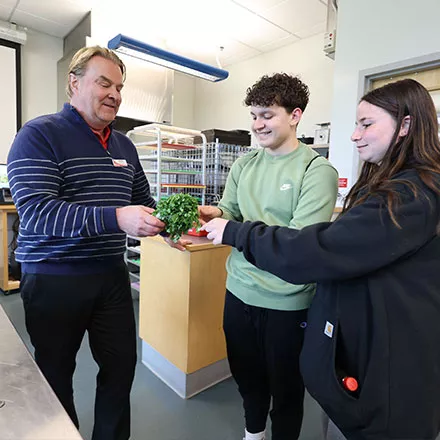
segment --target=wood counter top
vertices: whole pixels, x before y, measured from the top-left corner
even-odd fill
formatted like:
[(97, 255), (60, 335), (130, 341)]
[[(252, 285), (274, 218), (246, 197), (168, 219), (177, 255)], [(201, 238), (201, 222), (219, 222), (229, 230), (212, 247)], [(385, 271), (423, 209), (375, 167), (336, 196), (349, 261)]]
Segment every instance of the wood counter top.
[[(185, 246), (186, 250), (190, 252), (195, 252), (209, 249), (225, 247), (228, 245), (215, 245), (211, 243), (213, 242), (205, 237), (192, 236), (188, 235), (183, 235), (181, 239), (189, 240), (193, 243)], [(162, 243), (166, 246), (169, 246), (164, 240), (162, 236), (155, 236), (153, 237), (142, 238), (141, 240), (154, 240)]]
[(16, 208), (14, 204), (0, 204), (0, 211), (10, 212), (14, 213), (17, 212)]

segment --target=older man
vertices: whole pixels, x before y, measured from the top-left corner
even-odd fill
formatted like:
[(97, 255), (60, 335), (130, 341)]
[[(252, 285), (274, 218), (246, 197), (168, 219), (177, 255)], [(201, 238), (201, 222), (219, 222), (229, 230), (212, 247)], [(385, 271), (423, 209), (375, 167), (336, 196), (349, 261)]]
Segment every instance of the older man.
[(124, 440), (130, 437), (130, 394), (136, 362), (136, 346), (135, 325), (128, 272), (123, 259), (126, 233), (138, 236), (153, 236), (162, 231), (164, 224), (151, 215), (155, 205), (135, 148), (129, 139), (110, 128), (121, 103), (121, 93), (125, 76), (125, 65), (111, 50), (97, 46), (80, 49), (74, 56), (69, 69), (67, 90), (70, 100), (59, 113), (39, 117), (25, 124), (16, 136), (8, 157), (8, 173), (13, 197), (20, 219), (20, 233), (16, 258), (22, 265), (21, 293), (24, 304), (27, 329), (34, 347), (36, 361), (74, 423), (78, 424), (73, 398), (72, 379), (76, 364), (76, 355), (87, 330), (93, 357), (99, 366), (96, 394), (93, 440)]

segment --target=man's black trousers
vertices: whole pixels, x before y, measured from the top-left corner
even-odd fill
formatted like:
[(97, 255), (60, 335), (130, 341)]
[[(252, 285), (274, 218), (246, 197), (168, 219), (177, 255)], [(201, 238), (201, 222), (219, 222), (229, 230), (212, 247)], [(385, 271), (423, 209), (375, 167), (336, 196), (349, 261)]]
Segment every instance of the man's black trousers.
[(257, 433), (265, 430), (267, 418), (272, 400), (270, 415), (272, 423), (272, 440), (295, 440), (299, 438), (303, 415), (304, 386), (299, 367), (299, 357), (302, 346), (307, 317), (307, 310), (291, 311), (280, 311), (247, 305), (227, 290), (225, 300), (224, 323), (228, 357), (232, 375), (237, 383), (244, 405), (246, 428), (249, 433)]
[(100, 274), (72, 275), (23, 274), (20, 288), (25, 310), (26, 326), (35, 350), (35, 360), (74, 423), (78, 427), (78, 420), (74, 405), (72, 380), (76, 364), (76, 356), (86, 331), (88, 332), (89, 342), (93, 357), (99, 367), (97, 378), (93, 440), (127, 440), (130, 435), (130, 402), (129, 397), (134, 375), (136, 360), (136, 331), (128, 272), (125, 264), (121, 263)]

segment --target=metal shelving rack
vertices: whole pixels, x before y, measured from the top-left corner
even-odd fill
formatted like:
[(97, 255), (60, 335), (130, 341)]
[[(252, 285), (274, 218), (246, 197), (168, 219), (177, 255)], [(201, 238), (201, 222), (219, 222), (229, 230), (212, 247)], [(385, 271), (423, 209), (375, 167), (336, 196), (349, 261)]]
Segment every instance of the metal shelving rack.
[[(205, 204), (206, 180), (206, 136), (199, 131), (160, 124), (149, 124), (136, 127), (126, 133), (136, 146), (141, 163), (150, 185), (151, 194), (157, 201), (178, 192), (188, 193), (197, 198), (199, 204)], [(139, 285), (140, 247), (127, 245), (126, 260), (130, 273), (132, 289), (139, 291)], [(195, 145), (196, 138), (201, 139), (203, 143)], [(128, 240), (139, 240), (135, 237), (128, 237)]]
[[(185, 128), (156, 124), (147, 124), (130, 130), (127, 135), (134, 143), (138, 151), (139, 158), (149, 181), (152, 195), (157, 200), (177, 192), (186, 192), (197, 198), (200, 204), (205, 204), (206, 178), (206, 137), (202, 132)], [(202, 139), (202, 143), (195, 145), (195, 138)]]
[(131, 284), (131, 288), (138, 292), (139, 292), (140, 288), (140, 237), (127, 236), (127, 240), (125, 256), (125, 261), (127, 265), (129, 272)]
[(256, 149), (255, 147), (219, 142), (218, 138), (214, 142), (208, 142), (206, 149), (206, 204), (211, 205), (217, 205), (222, 197), (228, 175), (231, 168), (236, 159)]

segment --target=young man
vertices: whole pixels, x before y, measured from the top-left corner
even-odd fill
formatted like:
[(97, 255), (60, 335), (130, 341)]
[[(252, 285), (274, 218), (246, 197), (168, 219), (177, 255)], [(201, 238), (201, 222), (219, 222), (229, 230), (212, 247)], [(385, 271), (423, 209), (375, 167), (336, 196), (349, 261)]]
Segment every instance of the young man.
[[(242, 253), (233, 248), (227, 263), (227, 287), (224, 316), (224, 328), (231, 371), (243, 400), (246, 426), (245, 440), (263, 440), (271, 402), (272, 440), (293, 440), (299, 438), (303, 414), (304, 385), (299, 370), (299, 355), (302, 347), (304, 330), (307, 324), (307, 311), (315, 290), (315, 285), (292, 285), (246, 261)], [(337, 173), (327, 160), (297, 140), (297, 126), (308, 103), (309, 88), (296, 77), (285, 74), (275, 74), (271, 76), (264, 76), (247, 91), (245, 104), (250, 107), (253, 132), (261, 148), (238, 159), (231, 169), (219, 207), (201, 206), (200, 211), (202, 222), (217, 217), (239, 221), (262, 221), (268, 224), (300, 228), (315, 223), (330, 220), (337, 196)]]

